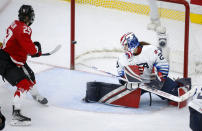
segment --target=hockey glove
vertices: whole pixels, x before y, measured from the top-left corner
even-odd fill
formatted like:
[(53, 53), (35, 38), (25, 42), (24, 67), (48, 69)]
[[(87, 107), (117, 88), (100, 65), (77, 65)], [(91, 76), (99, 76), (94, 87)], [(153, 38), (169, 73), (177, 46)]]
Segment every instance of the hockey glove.
[(31, 56), (32, 58), (35, 57), (40, 57), (42, 53), (41, 46), (41, 44), (40, 43), (36, 41), (35, 43), (34, 41), (35, 46), (37, 47), (38, 51), (36, 54)]
[(4, 116), (1, 112), (1, 109), (0, 112), (0, 130), (2, 130), (5, 126), (5, 122), (6, 120)]
[(150, 80), (156, 80), (156, 76), (157, 77), (155, 73), (152, 73), (150, 76)]
[(162, 82), (157, 79), (155, 80), (151, 80), (150, 83), (147, 83), (145, 84), (151, 88), (160, 90), (163, 86), (164, 82)]

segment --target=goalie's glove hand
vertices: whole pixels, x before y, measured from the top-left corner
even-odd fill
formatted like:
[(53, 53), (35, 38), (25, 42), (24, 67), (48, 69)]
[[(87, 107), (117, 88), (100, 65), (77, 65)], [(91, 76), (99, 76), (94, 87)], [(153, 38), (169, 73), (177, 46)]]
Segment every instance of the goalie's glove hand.
[(35, 57), (40, 57), (42, 53), (41, 44), (37, 41), (35, 42), (34, 43), (38, 50), (36, 54), (31, 56), (32, 58)]
[(160, 90), (163, 86), (164, 82), (160, 81), (157, 79), (155, 80), (151, 80), (150, 83), (147, 83), (145, 84), (151, 88)]
[(5, 122), (6, 120), (4, 116), (1, 112), (1, 108), (0, 111), (0, 130), (2, 130), (5, 126)]

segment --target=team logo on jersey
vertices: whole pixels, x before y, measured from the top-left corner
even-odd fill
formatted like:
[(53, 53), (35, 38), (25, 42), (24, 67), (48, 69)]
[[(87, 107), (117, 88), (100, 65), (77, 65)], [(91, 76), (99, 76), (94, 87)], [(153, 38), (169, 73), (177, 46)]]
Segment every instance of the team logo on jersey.
[(149, 65), (146, 63), (141, 63), (136, 65), (141, 66), (145, 68), (149, 68)]

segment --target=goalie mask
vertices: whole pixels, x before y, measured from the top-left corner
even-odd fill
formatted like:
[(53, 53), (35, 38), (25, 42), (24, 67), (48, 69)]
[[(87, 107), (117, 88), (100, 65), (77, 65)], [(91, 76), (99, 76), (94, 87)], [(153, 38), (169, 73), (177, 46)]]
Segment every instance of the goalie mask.
[(26, 25), (27, 23), (29, 27), (34, 21), (35, 15), (35, 14), (33, 9), (31, 5), (22, 5), (19, 10), (18, 13), (19, 13), (18, 16), (19, 20), (26, 23)]
[[(124, 49), (124, 50), (129, 51), (132, 53), (134, 53), (134, 50), (139, 46), (139, 42), (134, 33), (130, 32), (125, 34), (121, 37), (120, 42), (121, 44)], [(125, 49), (125, 47), (126, 46), (129, 48)]]

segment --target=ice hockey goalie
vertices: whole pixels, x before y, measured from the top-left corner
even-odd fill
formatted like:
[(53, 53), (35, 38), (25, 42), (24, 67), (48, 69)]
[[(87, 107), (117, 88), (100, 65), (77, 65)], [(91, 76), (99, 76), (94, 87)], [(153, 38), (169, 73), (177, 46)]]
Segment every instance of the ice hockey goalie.
[[(124, 52), (117, 61), (117, 68), (118, 74), (120, 78), (120, 84), (115, 84), (100, 82), (88, 82), (87, 84), (86, 97), (83, 99), (87, 102), (99, 102), (101, 103), (117, 105), (131, 107), (139, 107), (140, 96), (147, 91), (139, 89), (139, 85), (142, 84), (150, 88), (154, 88), (173, 95), (175, 96), (179, 96), (187, 92), (185, 87), (190, 88), (191, 86), (191, 79), (186, 79), (182, 78), (174, 81), (168, 77), (169, 65), (167, 61), (164, 57), (161, 50), (156, 47), (145, 42), (139, 42), (137, 38), (134, 33), (128, 32), (122, 36), (120, 42), (123, 47)], [(171, 105), (176, 105), (180, 107), (186, 106), (186, 101), (178, 103), (168, 100), (174, 104)]]

